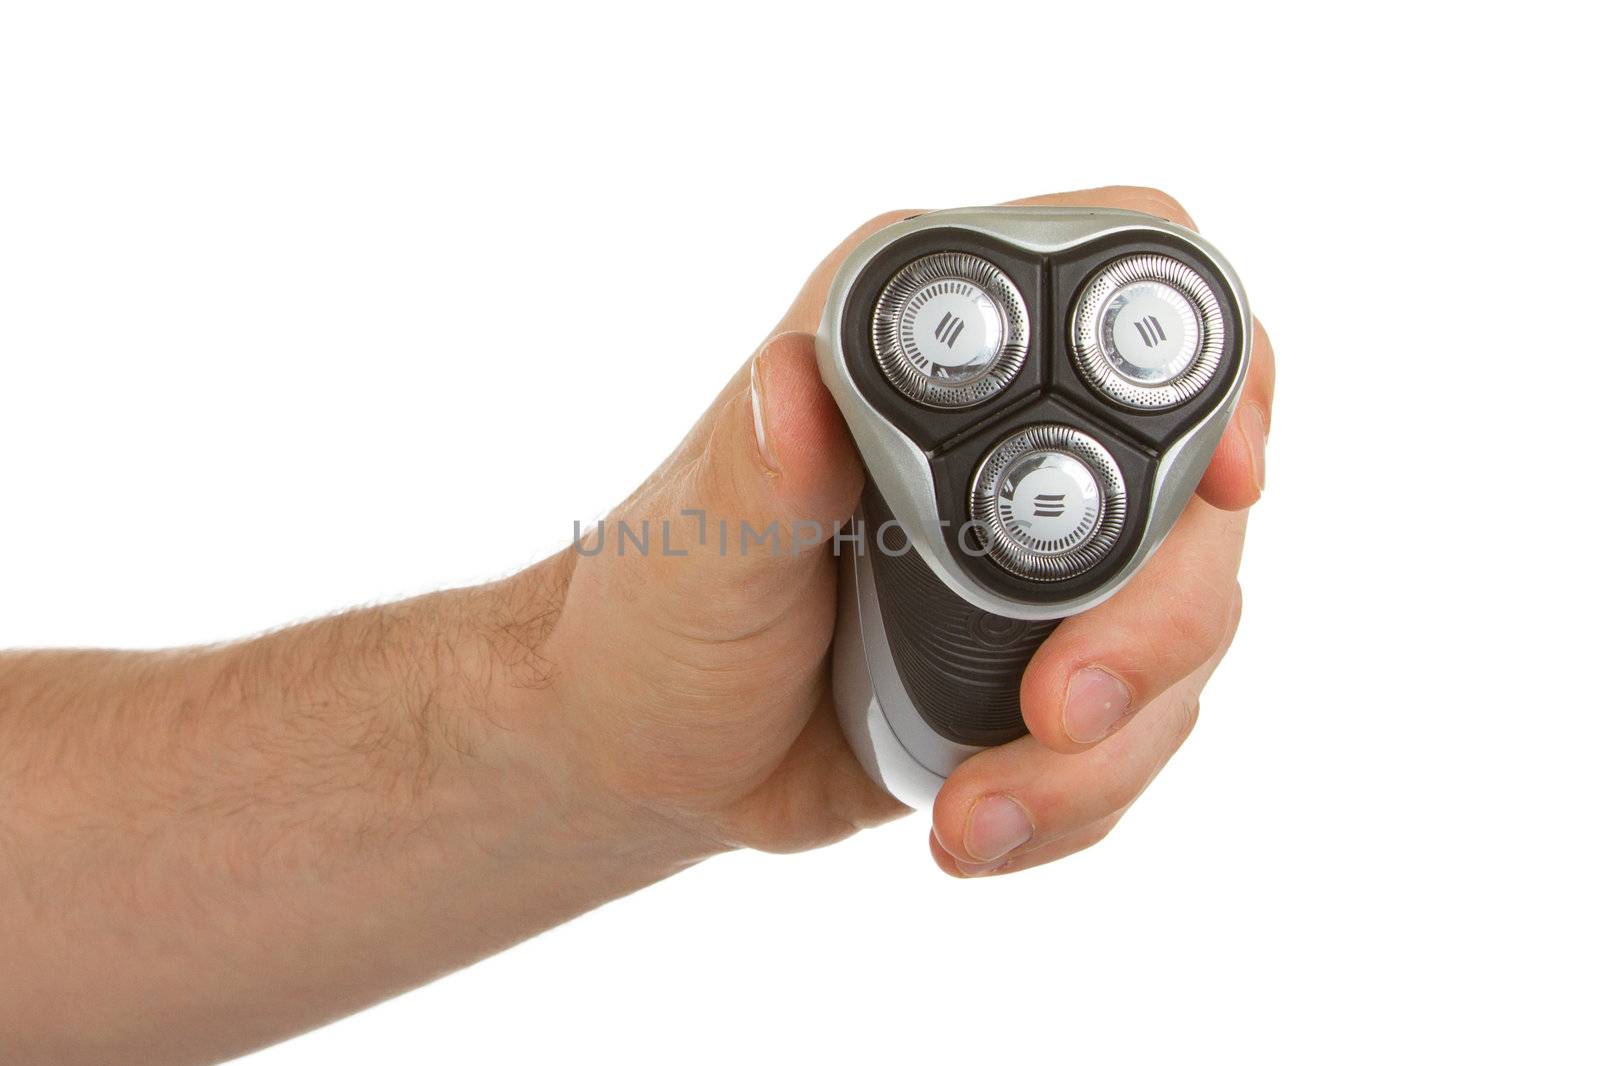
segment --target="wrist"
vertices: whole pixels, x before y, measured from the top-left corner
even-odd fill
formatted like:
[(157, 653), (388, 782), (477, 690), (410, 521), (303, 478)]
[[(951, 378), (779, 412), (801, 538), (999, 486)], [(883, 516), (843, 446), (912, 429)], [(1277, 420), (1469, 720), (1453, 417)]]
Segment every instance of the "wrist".
[(565, 551), (499, 582), (460, 591), (445, 616), (453, 635), (447, 641), (458, 649), (455, 666), (440, 679), (449, 701), (467, 708), (480, 767), (498, 781), (510, 838), (542, 851), (555, 841), (564, 853), (615, 867), (614, 874), (627, 878), (659, 879), (728, 848), (685, 819), (677, 818), (621, 782), (606, 749), (607, 729), (630, 728), (626, 722), (594, 722), (592, 693), (597, 686), (589, 664), (563, 655), (552, 636), (562, 621), (575, 555)]

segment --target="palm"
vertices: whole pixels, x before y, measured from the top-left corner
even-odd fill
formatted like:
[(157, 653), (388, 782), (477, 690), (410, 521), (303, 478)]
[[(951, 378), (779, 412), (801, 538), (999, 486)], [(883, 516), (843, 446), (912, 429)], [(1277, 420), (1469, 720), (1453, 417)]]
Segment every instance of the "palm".
[[(581, 665), (572, 673), (588, 677), (597, 669), (621, 682), (603, 701), (588, 701), (583, 713), (600, 724), (629, 721), (608, 746), (611, 768), (632, 795), (699, 820), (724, 841), (775, 851), (799, 850), (831, 842), (906, 810), (871, 783), (849, 752), (835, 717), (830, 691), (829, 650), (835, 614), (835, 561), (829, 553), (786, 583), (785, 596), (750, 588), (748, 596), (729, 589), (717, 611), (708, 613), (697, 597), (645, 612), (621, 611), (617, 586), (636, 583), (629, 560), (603, 556), (578, 561), (560, 623), (575, 650), (597, 652), (602, 661)], [(609, 641), (584, 640), (581, 632), (609, 632)]]

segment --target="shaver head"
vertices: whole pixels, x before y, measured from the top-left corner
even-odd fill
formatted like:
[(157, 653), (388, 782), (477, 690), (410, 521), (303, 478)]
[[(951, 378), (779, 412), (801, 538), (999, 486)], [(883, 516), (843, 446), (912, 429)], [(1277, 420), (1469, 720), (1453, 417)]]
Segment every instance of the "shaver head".
[(1108, 451), (1088, 434), (1056, 422), (1030, 426), (1003, 439), (986, 457), (974, 477), (968, 512), (977, 525), (975, 541), (990, 559), (1014, 575), (1042, 582), (1054, 582), (1089, 571), (1115, 547), (1125, 527), (1127, 492), (1120, 469)]
[(991, 614), (1028, 620), (1062, 617), (1098, 603), (1125, 582), (1161, 541), (1195, 488), (1239, 395), (1248, 358), (1248, 309), (1236, 276), (1217, 252), (1188, 229), (1149, 216), (1123, 211), (1013, 207), (932, 212), (895, 225), (871, 237), (842, 264), (818, 332), (821, 371), (852, 431), (871, 479), (893, 521), (905, 527), (911, 549), (952, 592)]
[(906, 397), (930, 407), (946, 409), (976, 406), (1008, 387), (1027, 357), (1029, 336), (1028, 314), (1015, 284), (994, 264), (967, 252), (945, 252), (919, 257), (897, 270), (878, 295), (873, 315), (873, 352), (885, 377)]
[(961, 758), (1023, 734), (1018, 687), (1027, 662), (1059, 618), (1093, 607), (1117, 591), (1158, 547), (1190, 500), (1239, 398), (1249, 358), (1250, 316), (1237, 277), (1215, 249), (1184, 227), (1132, 212), (1063, 208), (991, 208), (933, 212), (893, 225), (866, 240), (841, 264), (818, 333), (818, 364), (860, 450), (868, 476), (859, 522), (859, 549), (845, 556), (834, 658), (835, 699), (846, 734), (867, 772), (906, 802), (926, 802)]

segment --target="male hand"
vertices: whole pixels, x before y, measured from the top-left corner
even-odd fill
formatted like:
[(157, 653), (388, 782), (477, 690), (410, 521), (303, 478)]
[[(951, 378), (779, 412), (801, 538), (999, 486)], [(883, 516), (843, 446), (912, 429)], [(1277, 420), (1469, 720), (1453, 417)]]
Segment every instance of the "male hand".
[[(892, 212), (861, 226), (814, 271), (780, 324), (732, 379), (675, 453), (607, 519), (605, 547), (590, 557), (570, 550), (519, 579), (533, 584), (544, 623), (524, 631), (542, 697), (555, 700), (582, 756), (616, 796), (694, 834), (713, 850), (740, 845), (786, 852), (820, 846), (905, 811), (862, 772), (845, 742), (830, 698), (829, 651), (835, 616), (836, 560), (829, 542), (796, 550), (737, 549), (740, 524), (789, 530), (814, 522), (829, 532), (853, 514), (863, 474), (843, 421), (817, 374), (812, 337), (838, 263), (864, 237), (915, 212)], [(1273, 351), (1258, 326), (1243, 400), (1193, 500), (1163, 546), (1131, 583), (1103, 606), (1064, 621), (1035, 656), (1023, 680), (1022, 707), (1029, 735), (972, 757), (950, 776), (936, 802), (930, 843), (935, 860), (946, 873), (972, 875), (1026, 868), (1073, 853), (1101, 839), (1187, 737), (1195, 722), (1200, 691), (1231, 640), (1241, 610), (1237, 575), (1248, 507), (1261, 495), (1273, 380)], [(1142, 211), (1194, 228), (1188, 213), (1167, 195), (1149, 189), (1111, 188), (1020, 200), (1024, 204), (1094, 206)], [(649, 525), (657, 539), (648, 553), (616, 550), (619, 527)], [(672, 526), (674, 556), (659, 550), (662, 520)], [(709, 535), (701, 544), (695, 513), (704, 513)], [(720, 548), (720, 521), (729, 523), (729, 548)]]

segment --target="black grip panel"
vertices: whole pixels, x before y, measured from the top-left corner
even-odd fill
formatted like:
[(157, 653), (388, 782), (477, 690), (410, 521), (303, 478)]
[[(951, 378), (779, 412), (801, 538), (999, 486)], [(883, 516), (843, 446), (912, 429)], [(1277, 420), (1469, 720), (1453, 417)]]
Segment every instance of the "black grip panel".
[(917, 711), (934, 731), (956, 743), (992, 747), (1026, 734), (1020, 708), (1020, 680), (1033, 653), (1056, 626), (1056, 621), (1030, 622), (999, 616), (976, 608), (946, 586), (910, 546), (902, 527), (893, 521), (878, 492), (869, 483), (864, 498), (867, 546), (886, 635), (896, 670)]

